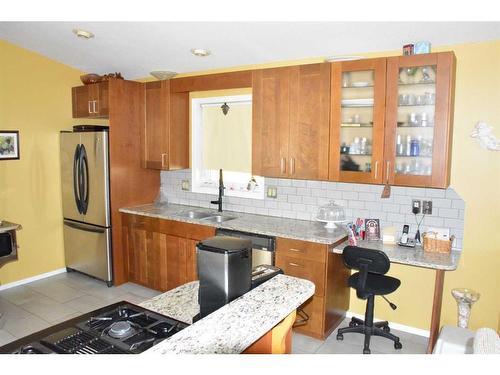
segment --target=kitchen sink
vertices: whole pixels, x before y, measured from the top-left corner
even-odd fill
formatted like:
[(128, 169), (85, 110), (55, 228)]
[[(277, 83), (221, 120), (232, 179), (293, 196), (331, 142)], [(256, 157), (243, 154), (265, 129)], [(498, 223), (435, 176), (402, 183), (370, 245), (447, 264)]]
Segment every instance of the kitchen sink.
[(212, 216), (206, 217), (203, 219), (201, 220), (214, 223), (220, 223), (235, 219), (237, 218), (232, 216), (214, 215), (210, 215)]
[(213, 213), (200, 211), (186, 211), (179, 213), (177, 216), (185, 218), (196, 219), (202, 219), (210, 217), (214, 216), (213, 215)]

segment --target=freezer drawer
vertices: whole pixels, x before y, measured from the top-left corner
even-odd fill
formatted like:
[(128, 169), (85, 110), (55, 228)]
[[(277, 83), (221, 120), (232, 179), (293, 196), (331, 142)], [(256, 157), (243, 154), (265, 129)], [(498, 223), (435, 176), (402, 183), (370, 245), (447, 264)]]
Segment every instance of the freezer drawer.
[(111, 229), (72, 221), (68, 220), (64, 220), (64, 240), (66, 264), (67, 267), (101, 279), (108, 282), (112, 281), (111, 241)]

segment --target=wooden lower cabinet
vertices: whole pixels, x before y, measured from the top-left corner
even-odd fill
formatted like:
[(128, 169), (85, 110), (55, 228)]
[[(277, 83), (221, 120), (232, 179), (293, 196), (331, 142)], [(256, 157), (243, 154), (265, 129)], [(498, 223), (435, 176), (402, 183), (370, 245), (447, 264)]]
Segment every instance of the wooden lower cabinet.
[(127, 257), (127, 270), (128, 280), (156, 290), (166, 291), (191, 281), (197, 280), (196, 257), (196, 245), (200, 240), (215, 235), (214, 228), (165, 220), (126, 214), (122, 214), (122, 223), (123, 243)]
[[(349, 270), (344, 266), (341, 255), (330, 252), (328, 245), (288, 239), (277, 238), (276, 245), (276, 265), (282, 269), (286, 275), (293, 276), (309, 280), (315, 284), (315, 294), (299, 308), (299, 312), (294, 329), (298, 332), (320, 339), (326, 338), (342, 321), (349, 306), (350, 295), (347, 280), (350, 274)], [(309, 317), (305, 324), (301, 323), (300, 309)]]

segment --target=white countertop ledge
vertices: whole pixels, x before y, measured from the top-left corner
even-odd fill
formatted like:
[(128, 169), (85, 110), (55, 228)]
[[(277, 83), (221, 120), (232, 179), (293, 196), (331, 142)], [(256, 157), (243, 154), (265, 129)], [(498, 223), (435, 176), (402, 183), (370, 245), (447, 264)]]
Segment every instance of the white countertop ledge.
[[(242, 352), (253, 343), (269, 331), (314, 294), (315, 288), (313, 283), (306, 280), (284, 275), (278, 275), (226, 305), (166, 340), (146, 351), (142, 354), (237, 354)], [(187, 304), (192, 304), (194, 295), (193, 291), (198, 289), (196, 281), (172, 290), (143, 303), (143, 306), (159, 312), (168, 313), (168, 305), (176, 300), (181, 302), (183, 292), (188, 299)], [(193, 311), (186, 313), (191, 316)]]

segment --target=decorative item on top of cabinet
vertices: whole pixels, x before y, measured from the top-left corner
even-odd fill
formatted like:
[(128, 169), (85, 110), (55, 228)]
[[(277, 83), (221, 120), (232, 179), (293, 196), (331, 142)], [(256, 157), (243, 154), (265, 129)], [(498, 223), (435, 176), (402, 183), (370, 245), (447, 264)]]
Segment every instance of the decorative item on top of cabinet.
[(274, 177), (323, 180), (328, 178), (328, 153), (330, 78), (330, 67), (328, 63), (258, 70), (253, 72), (253, 119), (252, 162), (253, 174), (269, 177)]
[(387, 63), (386, 126), (385, 130), (384, 173), (384, 182), (392, 185), (439, 188), (448, 188), (450, 180), (455, 71), (456, 59), (452, 51), (408, 56), (388, 57)]
[(144, 83), (145, 91), (145, 124), (141, 139), (142, 151), (142, 162), (144, 167), (151, 169), (169, 170), (189, 168), (189, 93), (170, 93), (170, 87), (171, 83), (169, 79), (160, 81), (150, 82)]
[(331, 63), (331, 106), (329, 179), (336, 181), (370, 183), (381, 183), (383, 175), (384, 129), (385, 106), (386, 64), (386, 58), (375, 58)]
[(72, 115), (73, 118), (109, 118), (109, 81), (105, 81), (103, 82), (95, 83), (82, 86), (72, 87), (72, 106), (73, 110)]

